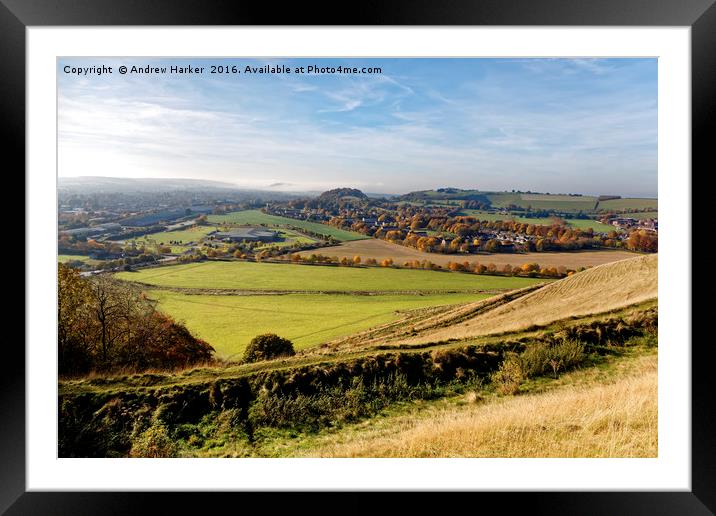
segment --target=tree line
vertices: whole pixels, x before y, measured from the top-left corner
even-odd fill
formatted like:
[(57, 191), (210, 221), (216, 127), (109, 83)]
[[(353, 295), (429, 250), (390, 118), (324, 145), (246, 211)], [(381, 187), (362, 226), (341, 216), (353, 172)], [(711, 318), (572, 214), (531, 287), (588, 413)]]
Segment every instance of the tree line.
[(59, 373), (63, 375), (82, 375), (93, 371), (108, 372), (115, 370), (140, 371), (150, 369), (173, 369), (211, 361), (215, 350), (209, 344), (192, 336), (188, 329), (157, 309), (156, 303), (131, 284), (118, 281), (104, 274), (84, 279), (77, 270), (58, 263), (58, 351)]
[(561, 278), (585, 270), (585, 266), (573, 270), (562, 265), (555, 267), (541, 266), (537, 263), (531, 262), (516, 266), (509, 264), (498, 266), (493, 263), (484, 264), (476, 261), (448, 262), (444, 267), (429, 260), (409, 260), (402, 263), (397, 263), (391, 258), (385, 258), (379, 261), (371, 257), (363, 259), (359, 254), (351, 258), (332, 256), (314, 253), (308, 254), (293, 253), (287, 256), (292, 263), (297, 264), (335, 265), (353, 267), (365, 266), (370, 267), (384, 267), (408, 269), (445, 270), (478, 274), (510, 276), (543, 277)]

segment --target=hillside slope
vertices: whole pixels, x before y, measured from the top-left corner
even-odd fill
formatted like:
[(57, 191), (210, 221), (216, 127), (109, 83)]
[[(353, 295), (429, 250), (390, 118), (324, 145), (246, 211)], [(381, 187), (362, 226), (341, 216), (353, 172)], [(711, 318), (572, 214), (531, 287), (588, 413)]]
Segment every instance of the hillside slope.
[(544, 325), (565, 318), (601, 313), (656, 298), (658, 292), (657, 255), (649, 255), (598, 266), (545, 286), (509, 302), (496, 306), (493, 310), (480, 311), (474, 316), (455, 325), (446, 326), (426, 330), (410, 338), (402, 339), (402, 343), (418, 344), (458, 338), (465, 338), (491, 334), (522, 330), (534, 325)]
[(281, 453), (291, 456), (285, 449), (295, 445), (293, 454), (303, 457), (610, 457), (656, 457), (658, 453), (657, 354), (625, 358), (613, 362), (610, 375), (601, 376), (598, 368), (587, 368), (564, 376), (543, 390), (514, 397), (494, 398), (468, 393), (462, 403), (432, 405), (406, 414), (390, 415), (370, 425), (358, 425), (323, 434), (298, 446), (290, 443)]

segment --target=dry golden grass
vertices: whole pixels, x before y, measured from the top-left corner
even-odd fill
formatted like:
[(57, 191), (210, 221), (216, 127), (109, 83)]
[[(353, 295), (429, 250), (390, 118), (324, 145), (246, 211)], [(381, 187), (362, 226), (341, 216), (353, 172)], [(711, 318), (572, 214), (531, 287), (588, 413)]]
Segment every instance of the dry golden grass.
[(361, 256), (363, 260), (374, 257), (379, 262), (390, 257), (398, 264), (413, 260), (428, 260), (443, 267), (449, 262), (478, 262), (485, 265), (492, 263), (501, 268), (506, 264), (514, 266), (535, 262), (544, 267), (556, 267), (563, 266), (576, 269), (580, 267), (595, 266), (620, 260), (633, 258), (635, 254), (631, 252), (622, 250), (591, 250), (585, 251), (551, 252), (476, 254), (453, 254), (427, 253), (411, 248), (377, 239), (367, 239), (342, 243), (338, 246), (333, 246), (302, 253), (306, 255), (317, 253), (332, 256), (352, 258), (357, 255)]
[(401, 342), (415, 344), (433, 342), (455, 338), (465, 338), (525, 329), (534, 325), (545, 325), (560, 319), (601, 313), (656, 298), (658, 293), (657, 255), (647, 255), (627, 260), (601, 265), (547, 285), (506, 304), (502, 304), (489, 311), (482, 311), (472, 318), (458, 324), (427, 331)]
[(343, 440), (333, 437), (333, 442), (323, 443), (305, 452), (305, 456), (336, 457), (640, 457), (656, 457), (658, 453), (657, 380), (657, 357), (653, 355), (640, 358), (628, 373), (604, 383), (594, 383), (593, 375), (584, 376), (582, 380), (545, 392), (483, 402), (474, 394), (466, 396), (467, 405), (455, 406), (421, 415), (398, 418), (395, 423), (376, 430), (366, 429)]
[(466, 320), (520, 297), (543, 286), (539, 284), (514, 290), (482, 300), (458, 305), (427, 308), (406, 311), (400, 319), (373, 328), (331, 341), (328, 347), (333, 350), (348, 348), (366, 347), (377, 344), (384, 345), (396, 342), (402, 342), (409, 338), (416, 333), (431, 332), (436, 330), (436, 328), (453, 327)]

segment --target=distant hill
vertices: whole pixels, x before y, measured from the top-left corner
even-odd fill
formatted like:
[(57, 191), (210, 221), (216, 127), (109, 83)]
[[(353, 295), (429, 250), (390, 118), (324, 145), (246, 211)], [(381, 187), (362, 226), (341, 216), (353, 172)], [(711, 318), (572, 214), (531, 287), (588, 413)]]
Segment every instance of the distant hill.
[(163, 193), (196, 193), (237, 198), (257, 198), (279, 200), (285, 200), (298, 197), (296, 193), (250, 189), (245, 189), (230, 183), (206, 180), (177, 178), (125, 178), (90, 176), (83, 177), (58, 177), (58, 194), (125, 194), (129, 195)]
[(352, 188), (337, 188), (324, 192), (318, 196), (318, 200), (323, 201), (335, 201), (340, 200), (347, 197), (350, 197), (362, 200), (367, 199), (367, 195), (360, 190)]
[(86, 176), (82, 177), (58, 177), (58, 188), (87, 191), (120, 191), (124, 192), (156, 190), (166, 191), (177, 190), (225, 190), (230, 189), (239, 190), (238, 186), (230, 183), (204, 180), (176, 178), (124, 178), (93, 176)]
[(490, 202), (485, 193), (478, 190), (464, 190), (456, 188), (439, 188), (436, 190), (428, 190), (411, 192), (407, 194), (398, 197), (397, 200), (404, 201), (425, 201), (448, 200), (466, 200), (479, 201), (488, 204)]

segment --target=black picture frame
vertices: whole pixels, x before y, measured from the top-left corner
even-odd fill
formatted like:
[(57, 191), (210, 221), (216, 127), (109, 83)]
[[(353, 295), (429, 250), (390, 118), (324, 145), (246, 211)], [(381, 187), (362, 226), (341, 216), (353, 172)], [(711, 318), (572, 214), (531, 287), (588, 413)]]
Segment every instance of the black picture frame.
[[(703, 176), (714, 164), (711, 138), (716, 116), (716, 0), (455, 0), (435, 3), (429, 0), (365, 1), (358, 4), (292, 2), (281, 8), (266, 2), (185, 0), (0, 0), (0, 108), (5, 162), (14, 161), (18, 170), (25, 168), (25, 28), (31, 26), (174, 25), (357, 25), (540, 26), (690, 26), (692, 47), (692, 171), (698, 168)], [(164, 511), (183, 513), (241, 499), (241, 507), (253, 506), (255, 493), (127, 493), (25, 492), (25, 350), (6, 343), (5, 358), (8, 364), (0, 378), (0, 511), (9, 514), (92, 514), (136, 512), (158, 502)], [(711, 397), (711, 343), (707, 340), (692, 346), (692, 490), (688, 492), (629, 492), (469, 493), (450, 496), (480, 496), (480, 503), (494, 501), (513, 508), (522, 507), (532, 513), (588, 514), (713, 514), (716, 504), (716, 412)], [(307, 493), (290, 493), (274, 503), (289, 506), (298, 503)], [(361, 506), (370, 506), (372, 495), (352, 493)]]

